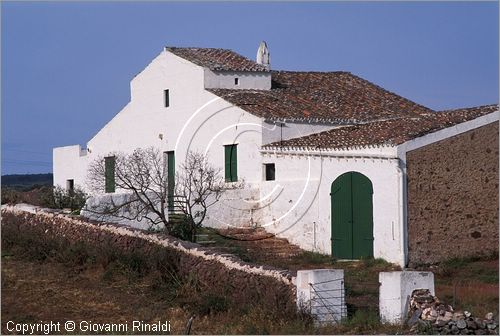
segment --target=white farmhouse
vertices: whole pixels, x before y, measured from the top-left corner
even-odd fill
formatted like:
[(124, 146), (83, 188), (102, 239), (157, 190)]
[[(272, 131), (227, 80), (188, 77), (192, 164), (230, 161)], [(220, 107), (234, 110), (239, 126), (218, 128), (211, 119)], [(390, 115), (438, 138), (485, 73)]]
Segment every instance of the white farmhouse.
[[(245, 189), (231, 191), (210, 211), (206, 224), (213, 227), (241, 226), (259, 226), (308, 250), (329, 254), (341, 259), (357, 259), (372, 256), (405, 266), (410, 262), (433, 262), (424, 244), (439, 236), (449, 253), (441, 253), (442, 257), (453, 256), (454, 250), (461, 254), (498, 251), (498, 105), (438, 112), (408, 100), (347, 72), (295, 72), (270, 70), (269, 52), (262, 42), (255, 62), (232, 51), (223, 49), (166, 47), (148, 66), (131, 81), (131, 101), (82, 148), (78, 145), (54, 148), (54, 184), (65, 187), (86, 186), (87, 163), (113, 152), (130, 152), (137, 148), (155, 146), (164, 153), (172, 175), (190, 150), (206, 153), (212, 165), (224, 169), (227, 183), (245, 180)], [(447, 222), (446, 209), (435, 206), (446, 199), (467, 213), (457, 219), (450, 213), (452, 222)], [(483, 198), (479, 215), (471, 204)], [(458, 239), (452, 233), (454, 224), (461, 232)], [(467, 171), (460, 170), (461, 165), (467, 166)], [(148, 223), (136, 223), (146, 228)]]

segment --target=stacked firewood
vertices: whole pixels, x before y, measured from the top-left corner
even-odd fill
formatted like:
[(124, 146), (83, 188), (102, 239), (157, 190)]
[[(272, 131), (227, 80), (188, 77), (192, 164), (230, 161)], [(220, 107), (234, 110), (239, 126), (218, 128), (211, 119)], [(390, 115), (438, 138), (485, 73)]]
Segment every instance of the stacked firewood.
[(408, 318), (407, 322), (413, 332), (420, 332), (425, 331), (439, 334), (468, 335), (499, 335), (499, 325), (498, 320), (495, 320), (492, 313), (487, 313), (484, 319), (472, 316), (470, 312), (466, 311), (462, 312), (454, 311), (453, 307), (440, 301), (437, 297), (433, 296), (428, 289), (418, 289), (413, 291), (410, 301), (409, 308)]

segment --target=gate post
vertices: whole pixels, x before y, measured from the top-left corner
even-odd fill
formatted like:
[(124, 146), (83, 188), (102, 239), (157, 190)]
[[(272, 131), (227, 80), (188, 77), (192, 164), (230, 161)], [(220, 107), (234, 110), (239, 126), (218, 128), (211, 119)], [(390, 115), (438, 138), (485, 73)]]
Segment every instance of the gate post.
[(409, 302), (412, 292), (416, 289), (429, 289), (432, 295), (435, 295), (434, 280), (434, 274), (431, 272), (405, 271), (397, 272), (380, 272), (379, 275), (380, 288), (379, 293), (379, 308), (381, 321), (396, 324), (404, 323), (408, 310)]
[(296, 284), (297, 288), (297, 306), (299, 310), (303, 310), (311, 315), (317, 323), (335, 323), (340, 322), (343, 318), (347, 317), (347, 309), (345, 301), (344, 276), (344, 271), (340, 269), (317, 269), (315, 270), (302, 270), (297, 272)]

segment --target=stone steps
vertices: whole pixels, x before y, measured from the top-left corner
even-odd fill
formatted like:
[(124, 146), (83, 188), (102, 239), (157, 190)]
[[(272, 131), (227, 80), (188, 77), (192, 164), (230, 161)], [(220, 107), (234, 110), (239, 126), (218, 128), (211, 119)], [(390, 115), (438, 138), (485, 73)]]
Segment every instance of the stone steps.
[(273, 234), (269, 233), (262, 228), (228, 228), (219, 231), (222, 236), (234, 239), (234, 246), (226, 246), (221, 249), (228, 253), (244, 251), (252, 259), (257, 259), (261, 261), (278, 259), (287, 260), (301, 254), (304, 251), (297, 246), (289, 243), (285, 238), (276, 238)]

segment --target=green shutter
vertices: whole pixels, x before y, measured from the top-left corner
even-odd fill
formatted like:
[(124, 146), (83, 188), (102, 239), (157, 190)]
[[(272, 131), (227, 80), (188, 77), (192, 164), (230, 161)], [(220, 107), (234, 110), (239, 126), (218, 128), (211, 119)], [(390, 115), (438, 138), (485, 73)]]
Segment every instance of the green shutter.
[(226, 182), (235, 182), (238, 180), (237, 171), (237, 145), (226, 145), (225, 148), (225, 178)]
[(236, 182), (238, 180), (237, 169), (237, 145), (232, 145), (231, 148), (232, 148), (231, 157), (231, 172), (232, 182)]
[(105, 192), (107, 193), (111, 193), (115, 192), (115, 157), (106, 157), (105, 160)]
[(168, 152), (167, 153), (167, 185), (168, 205), (169, 209), (173, 210), (174, 204), (174, 200), (173, 195), (174, 197), (175, 183), (175, 155), (174, 151), (170, 151)]
[(225, 152), (225, 180), (226, 182), (230, 182), (231, 180), (231, 166), (230, 162), (231, 154), (231, 146), (224, 146)]

